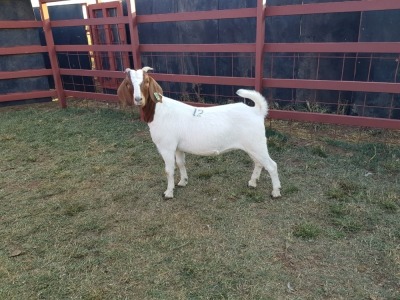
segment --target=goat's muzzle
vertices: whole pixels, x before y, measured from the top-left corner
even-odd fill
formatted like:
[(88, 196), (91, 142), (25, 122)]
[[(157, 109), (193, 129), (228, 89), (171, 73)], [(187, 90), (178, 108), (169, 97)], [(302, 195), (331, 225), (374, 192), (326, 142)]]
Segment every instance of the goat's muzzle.
[(134, 99), (135, 105), (140, 106), (142, 106), (142, 97), (135, 97)]

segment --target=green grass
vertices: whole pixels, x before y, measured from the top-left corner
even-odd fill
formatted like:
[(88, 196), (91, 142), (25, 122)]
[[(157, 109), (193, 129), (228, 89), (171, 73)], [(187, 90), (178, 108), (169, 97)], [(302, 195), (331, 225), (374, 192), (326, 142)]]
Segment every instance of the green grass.
[(296, 225), (293, 231), (293, 235), (300, 238), (307, 239), (311, 240), (317, 238), (320, 233), (320, 228), (314, 224), (308, 223), (303, 223)]
[(278, 164), (282, 185), (282, 199), (270, 199), (271, 184), (269, 177), (264, 170), (256, 189), (246, 187), (252, 171), (252, 161), (243, 152), (232, 152), (216, 157), (186, 156), (190, 182), (186, 188), (176, 188), (174, 200), (164, 201), (161, 196), (166, 187), (163, 163), (150, 137), (147, 125), (137, 121), (138, 115), (96, 105), (84, 107), (73, 102), (70, 108), (62, 110), (55, 104), (33, 105), (16, 109), (0, 108), (0, 299), (399, 299), (400, 243), (400, 146), (374, 142), (374, 135), (365, 143), (355, 143), (323, 137), (305, 141), (294, 133), (285, 133), (277, 126), (268, 130), (270, 155)]

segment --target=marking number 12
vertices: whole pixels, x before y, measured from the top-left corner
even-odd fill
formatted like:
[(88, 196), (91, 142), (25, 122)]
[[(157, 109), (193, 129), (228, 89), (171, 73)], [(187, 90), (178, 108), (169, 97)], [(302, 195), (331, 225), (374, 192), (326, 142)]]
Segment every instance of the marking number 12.
[(204, 111), (200, 109), (195, 108), (194, 113), (193, 111), (193, 116), (197, 117), (201, 117), (201, 115), (202, 115)]

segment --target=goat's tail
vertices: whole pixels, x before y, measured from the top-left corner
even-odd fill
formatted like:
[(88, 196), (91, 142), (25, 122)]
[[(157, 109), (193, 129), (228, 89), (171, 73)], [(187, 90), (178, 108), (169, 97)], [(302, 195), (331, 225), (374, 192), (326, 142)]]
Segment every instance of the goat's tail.
[(258, 92), (254, 90), (239, 89), (236, 93), (241, 97), (250, 99), (255, 103), (255, 107), (257, 107), (262, 115), (265, 117), (267, 115), (268, 111), (268, 106), (267, 102), (263, 96)]

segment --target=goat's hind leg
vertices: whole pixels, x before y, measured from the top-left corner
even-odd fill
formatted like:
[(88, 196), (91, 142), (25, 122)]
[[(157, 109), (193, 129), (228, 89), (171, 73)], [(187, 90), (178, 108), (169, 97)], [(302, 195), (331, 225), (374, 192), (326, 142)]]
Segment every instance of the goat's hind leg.
[(250, 181), (248, 182), (248, 186), (250, 187), (254, 187), (254, 189), (257, 185), (257, 181), (258, 181), (263, 167), (258, 161), (253, 158), (254, 162), (254, 168)]
[(187, 185), (188, 181), (188, 177), (185, 165), (185, 153), (181, 151), (177, 150), (175, 154), (176, 162), (180, 172), (180, 181), (178, 182), (178, 186), (183, 187)]
[(272, 197), (276, 198), (281, 196), (280, 192), (281, 186), (281, 184), (279, 178), (277, 165), (275, 161), (271, 159), (267, 151), (266, 156), (262, 162), (265, 168), (268, 172), (271, 178), (273, 188), (271, 193)]
[[(278, 173), (277, 165), (275, 161), (273, 161), (269, 155), (266, 145), (259, 148), (258, 151), (250, 152), (249, 154), (255, 162), (255, 168), (253, 172), (252, 178), (249, 182), (249, 185), (254, 182), (259, 175), (258, 173), (262, 171), (259, 169), (259, 165), (263, 166), (268, 172), (271, 178), (273, 188), (271, 193), (272, 197), (276, 198), (281, 196), (280, 191), (281, 186)], [(258, 161), (258, 166), (257, 164)]]

